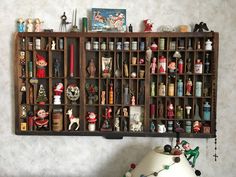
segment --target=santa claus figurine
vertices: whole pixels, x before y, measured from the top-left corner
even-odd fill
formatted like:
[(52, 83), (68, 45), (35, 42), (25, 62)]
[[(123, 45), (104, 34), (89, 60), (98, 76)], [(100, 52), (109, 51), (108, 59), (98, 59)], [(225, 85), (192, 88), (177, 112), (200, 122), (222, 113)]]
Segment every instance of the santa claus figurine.
[(145, 26), (144, 32), (152, 32), (152, 30), (153, 24), (150, 19), (147, 19), (142, 22), (144, 22), (144, 26)]
[(62, 83), (57, 83), (54, 89), (54, 94), (57, 95), (61, 95), (63, 91), (64, 88)]
[(46, 59), (42, 56), (38, 54), (36, 54), (37, 62), (36, 60), (37, 70), (37, 78), (44, 78), (46, 76), (45, 72), (45, 68), (47, 65)]

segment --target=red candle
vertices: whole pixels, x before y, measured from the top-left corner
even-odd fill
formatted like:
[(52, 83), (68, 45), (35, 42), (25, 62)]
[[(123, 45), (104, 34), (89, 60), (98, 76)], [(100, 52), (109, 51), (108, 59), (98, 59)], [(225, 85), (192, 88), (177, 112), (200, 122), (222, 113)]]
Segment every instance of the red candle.
[(151, 104), (150, 107), (150, 115), (153, 120), (155, 117), (155, 107), (156, 105), (155, 104)]
[(72, 44), (70, 44), (70, 77), (74, 77), (74, 45)]

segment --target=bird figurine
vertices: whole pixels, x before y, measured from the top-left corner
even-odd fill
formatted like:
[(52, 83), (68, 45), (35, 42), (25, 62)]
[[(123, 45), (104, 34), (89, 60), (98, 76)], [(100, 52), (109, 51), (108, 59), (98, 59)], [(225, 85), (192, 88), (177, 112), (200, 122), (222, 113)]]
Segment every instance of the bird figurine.
[(206, 23), (202, 22), (198, 23), (200, 24), (195, 24), (193, 32), (204, 32), (205, 29), (205, 31), (209, 31), (209, 30)]

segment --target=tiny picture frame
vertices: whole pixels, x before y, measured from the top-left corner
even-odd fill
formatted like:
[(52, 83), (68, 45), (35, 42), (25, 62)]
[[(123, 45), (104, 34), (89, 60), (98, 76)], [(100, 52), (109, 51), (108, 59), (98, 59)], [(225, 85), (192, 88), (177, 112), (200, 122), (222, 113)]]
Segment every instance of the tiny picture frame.
[(92, 29), (90, 30), (94, 31), (111, 32), (125, 32), (126, 30), (126, 9), (112, 9), (96, 8), (92, 8), (92, 17), (91, 21)]
[(135, 132), (139, 132), (143, 131), (143, 125), (144, 115), (144, 111), (143, 107), (139, 106), (130, 106), (130, 131)]
[(111, 77), (112, 65), (112, 58), (110, 57), (102, 57), (102, 74), (103, 78), (110, 78)]

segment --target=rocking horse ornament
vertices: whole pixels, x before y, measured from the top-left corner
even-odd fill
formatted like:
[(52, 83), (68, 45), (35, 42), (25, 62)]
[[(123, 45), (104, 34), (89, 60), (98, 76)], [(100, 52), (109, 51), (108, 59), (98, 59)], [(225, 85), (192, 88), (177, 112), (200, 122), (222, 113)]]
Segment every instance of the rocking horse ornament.
[(80, 122), (79, 118), (77, 118), (73, 115), (72, 110), (73, 109), (68, 109), (67, 113), (66, 113), (69, 117), (70, 123), (68, 129), (69, 130), (71, 130), (73, 124), (76, 123), (77, 124), (77, 128), (76, 126), (75, 130), (78, 130), (80, 126), (79, 120)]

